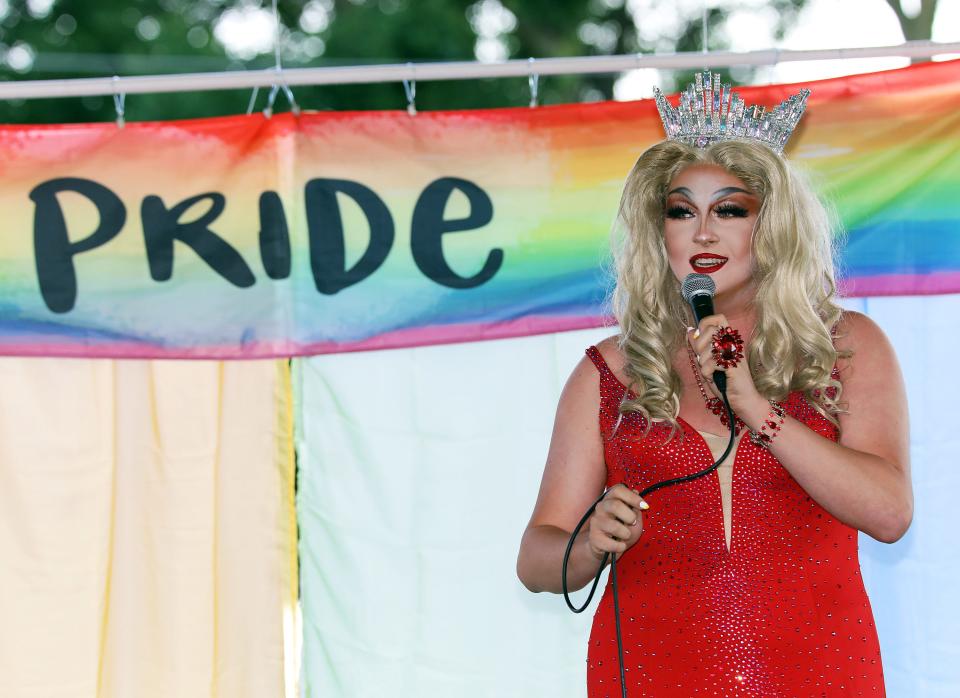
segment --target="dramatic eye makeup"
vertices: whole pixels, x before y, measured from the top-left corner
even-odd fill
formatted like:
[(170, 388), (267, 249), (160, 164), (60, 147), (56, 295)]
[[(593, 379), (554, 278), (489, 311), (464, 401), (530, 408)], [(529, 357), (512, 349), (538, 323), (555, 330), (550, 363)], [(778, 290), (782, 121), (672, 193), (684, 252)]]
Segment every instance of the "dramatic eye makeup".
[(686, 205), (678, 203), (669, 203), (669, 201), (665, 209), (665, 217), (669, 219), (681, 219), (693, 215), (692, 209)]
[(691, 202), (692, 192), (684, 186), (671, 191), (667, 194), (664, 209), (664, 217), (667, 219), (679, 219), (688, 218), (694, 216), (696, 211)]
[(725, 201), (714, 207), (714, 211), (718, 216), (726, 218), (744, 218), (748, 216), (750, 212), (747, 208), (736, 203), (728, 201)]
[[(710, 210), (712, 214), (720, 218), (728, 219), (733, 218), (746, 218), (751, 214), (754, 195), (748, 191), (737, 187), (728, 187), (714, 192)], [(664, 218), (669, 219), (682, 219), (696, 216), (696, 208), (690, 201), (693, 194), (687, 187), (678, 187), (668, 193), (664, 209)]]
[(751, 205), (756, 197), (749, 191), (736, 187), (728, 187), (714, 192), (714, 201), (713, 212), (721, 218), (744, 218), (749, 216), (753, 207)]

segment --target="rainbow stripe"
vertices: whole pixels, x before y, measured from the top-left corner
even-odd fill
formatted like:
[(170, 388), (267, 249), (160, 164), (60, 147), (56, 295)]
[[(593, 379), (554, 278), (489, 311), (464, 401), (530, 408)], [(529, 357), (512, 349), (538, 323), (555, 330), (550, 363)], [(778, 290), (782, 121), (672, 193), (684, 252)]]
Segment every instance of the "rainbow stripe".
[[(607, 243), (623, 179), (639, 152), (663, 136), (652, 100), (634, 102), (409, 115), (404, 112), (308, 113), (151, 123), (0, 127), (0, 354), (180, 358), (274, 357), (476, 340), (596, 326), (606, 322), (604, 301), (610, 282), (605, 266)], [(960, 60), (815, 83), (807, 114), (787, 153), (810, 170), (836, 204), (848, 233), (841, 252), (844, 287), (850, 296), (960, 292), (960, 216), (955, 202), (960, 176)], [(35, 249), (34, 230), (41, 207), (30, 198), (37, 185), (63, 177), (101, 184), (121, 201), (126, 217), (115, 237), (70, 257), (78, 287), (70, 309), (51, 308), (41, 292), (38, 268), (49, 261), (49, 248)], [(337, 258), (335, 235), (311, 242), (306, 184), (317, 179), (356, 181), (382, 201), (395, 232), (384, 261), (364, 279), (332, 294), (318, 291), (311, 261)], [(427, 277), (413, 252), (412, 223), (417, 203), (430, 184), (447, 177), (471, 183), (490, 200), (491, 219), (433, 242), (455, 277), (472, 277), (498, 249), (503, 261), (489, 280), (473, 288), (455, 288)], [(224, 209), (208, 223), (209, 231), (235, 250), (234, 270), (244, 271), (250, 283), (234, 286), (181, 240), (174, 242), (170, 279), (157, 281), (145, 239), (144, 217), (210, 191), (224, 195)], [(261, 252), (259, 201), (263, 192), (277, 192), (289, 233), (289, 272)], [(71, 191), (56, 195), (71, 245), (88, 237), (101, 223), (101, 214), (85, 195)], [(339, 194), (346, 266), (354, 265), (367, 248), (371, 228), (356, 202)], [(447, 221), (477, 215), (478, 206), (457, 189), (438, 211)], [(746, 102), (775, 103), (797, 90), (795, 85), (741, 88)], [(179, 212), (180, 224), (214, 216), (207, 199)], [(267, 250), (284, 250), (275, 237)]]

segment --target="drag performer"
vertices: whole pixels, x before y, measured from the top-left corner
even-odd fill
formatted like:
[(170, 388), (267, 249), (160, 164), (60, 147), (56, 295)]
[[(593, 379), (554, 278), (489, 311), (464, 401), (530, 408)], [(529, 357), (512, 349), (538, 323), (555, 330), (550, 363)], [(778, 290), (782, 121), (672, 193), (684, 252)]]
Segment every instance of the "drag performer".
[[(682, 96), (678, 109), (656, 95), (668, 138), (643, 152), (627, 178), (620, 206), (623, 236), (615, 251), (618, 278), (613, 300), (620, 333), (587, 350), (562, 392), (538, 499), (521, 545), (517, 568), (521, 581), (532, 591), (561, 592), (561, 561), (570, 534), (591, 503), (607, 492), (572, 545), (567, 580), (577, 590), (592, 580), (605, 553), (616, 554), (626, 689), (631, 697), (753, 696), (757, 698), (885, 695), (877, 634), (858, 561), (858, 531), (891, 544), (903, 536), (913, 516), (905, 390), (895, 355), (884, 333), (866, 316), (839, 308), (836, 297), (830, 220), (824, 207), (781, 153), (806, 105), (805, 90), (768, 112), (748, 106), (714, 75), (704, 72)], [(595, 614), (587, 655), (588, 695), (621, 696), (610, 583)], [(692, 273), (707, 275), (715, 284), (714, 312), (697, 323), (681, 292), (681, 283)], [(730, 454), (711, 474), (639, 497), (647, 485), (707, 468), (725, 451), (732, 428), (735, 440)], [(713, 375), (722, 370), (735, 422), (730, 425)]]

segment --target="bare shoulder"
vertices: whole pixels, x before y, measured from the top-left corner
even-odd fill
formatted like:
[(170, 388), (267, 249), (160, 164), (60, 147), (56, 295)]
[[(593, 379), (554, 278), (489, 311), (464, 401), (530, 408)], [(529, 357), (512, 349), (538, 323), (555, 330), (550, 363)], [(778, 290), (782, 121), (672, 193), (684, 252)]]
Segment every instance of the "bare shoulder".
[(843, 386), (841, 401), (847, 409), (838, 416), (841, 429), (841, 444), (875, 454), (903, 468), (908, 468), (908, 448), (909, 442), (906, 392), (902, 376), (893, 346), (881, 328), (870, 318), (860, 313), (845, 311), (838, 326), (836, 343), (838, 350), (851, 350), (852, 356), (841, 363), (840, 380)]
[(851, 351), (852, 356), (843, 362), (841, 378), (846, 384), (848, 378), (859, 380), (878, 370), (888, 370), (898, 365), (893, 346), (879, 325), (869, 317), (856, 311), (844, 311), (836, 329), (836, 346), (839, 351)]
[(611, 357), (616, 357), (620, 356), (619, 341), (619, 335), (612, 335), (599, 342), (596, 346), (604, 356), (604, 358)]
[(860, 312), (849, 310), (844, 310), (837, 325), (837, 332), (838, 344), (843, 341), (874, 340), (881, 338), (886, 342), (886, 337), (881, 328), (868, 316)]

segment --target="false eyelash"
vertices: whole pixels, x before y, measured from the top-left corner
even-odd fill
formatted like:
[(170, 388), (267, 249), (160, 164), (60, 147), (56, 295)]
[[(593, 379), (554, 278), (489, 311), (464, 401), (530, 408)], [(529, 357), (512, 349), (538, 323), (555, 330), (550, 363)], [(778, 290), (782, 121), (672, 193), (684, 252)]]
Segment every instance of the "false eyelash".
[(716, 213), (740, 218), (749, 216), (749, 211), (741, 206), (729, 203), (718, 205), (714, 210)]
[(678, 205), (673, 205), (668, 207), (665, 213), (667, 218), (675, 219), (683, 217), (685, 215), (692, 215), (693, 213), (689, 208)]

